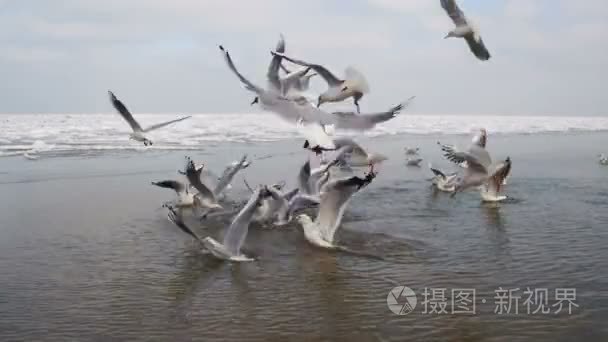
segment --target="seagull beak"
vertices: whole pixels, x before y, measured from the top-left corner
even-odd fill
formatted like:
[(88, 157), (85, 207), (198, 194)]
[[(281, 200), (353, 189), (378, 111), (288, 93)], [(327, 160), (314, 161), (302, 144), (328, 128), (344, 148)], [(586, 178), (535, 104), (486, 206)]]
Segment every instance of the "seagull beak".
[(451, 36), (449, 33), (443, 38), (445, 39), (449, 38)]

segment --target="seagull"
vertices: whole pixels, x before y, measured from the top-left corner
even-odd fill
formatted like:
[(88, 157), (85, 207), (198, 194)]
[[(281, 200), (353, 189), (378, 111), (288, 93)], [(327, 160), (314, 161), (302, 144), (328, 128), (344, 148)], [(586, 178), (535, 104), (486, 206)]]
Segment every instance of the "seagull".
[(307, 214), (302, 214), (298, 215), (297, 220), (303, 227), (305, 238), (314, 245), (326, 248), (338, 248), (334, 243), (334, 237), (342, 218), (347, 205), (352, 195), (362, 188), (370, 183), (375, 178), (376, 174), (371, 172), (362, 178), (357, 176), (329, 181), (321, 190), (321, 202), (319, 207), (317, 216), (314, 221)]
[[(282, 57), (277, 55), (278, 56), (273, 56), (267, 72), (268, 88), (273, 90), (283, 95), (288, 95), (293, 90), (300, 92), (308, 90), (311, 78), (318, 74), (315, 73), (307, 74), (312, 69), (309, 67), (293, 72), (290, 71), (285, 68), (282, 63)], [(275, 50), (281, 53), (285, 53), (285, 41), (283, 35), (280, 35), (280, 39), (276, 46)], [(279, 77), (279, 70), (281, 69), (287, 73), (287, 75), (283, 77)], [(252, 104), (256, 102), (255, 99)]]
[(195, 195), (193, 192), (189, 191), (189, 187), (181, 182), (173, 180), (165, 180), (163, 181), (153, 182), (150, 184), (160, 187), (174, 190), (177, 195), (177, 200), (175, 204), (176, 207), (181, 209), (182, 208), (193, 207), (195, 204)]
[(23, 152), (23, 157), (28, 160), (38, 160), (39, 158), (39, 156), (33, 153), (36, 153), (31, 151), (25, 151), (27, 152)]
[(134, 119), (132, 115), (124, 104), (110, 91), (108, 91), (112, 104), (119, 113), (127, 122), (134, 132), (130, 134), (130, 139), (143, 142), (145, 146), (152, 145), (152, 141), (145, 137), (144, 133), (148, 133), (149, 132), (163, 127), (177, 122), (185, 120), (192, 116), (188, 116), (166, 122), (153, 125), (144, 129), (142, 129), (138, 122)]
[(405, 147), (404, 150), (406, 155), (417, 155), (419, 151), (419, 148), (415, 147), (417, 148), (409, 147)]
[(310, 150), (314, 152), (318, 155), (324, 151), (328, 151), (335, 150), (336, 148), (332, 138), (328, 135), (323, 125), (315, 121), (308, 122), (301, 118), (300, 118), (297, 123), (298, 130), (306, 139), (303, 147)]
[(345, 73), (345, 78), (341, 79), (337, 77), (322, 65), (314, 64), (291, 58), (280, 52), (272, 52), (273, 56), (279, 56), (293, 63), (306, 67), (310, 67), (326, 81), (328, 85), (328, 89), (318, 97), (317, 107), (326, 102), (340, 102), (348, 98), (352, 97), (358, 113), (360, 113), (359, 100), (367, 93), (369, 93), (369, 86), (364, 76), (354, 68), (350, 67), (346, 68)]
[(454, 23), (456, 27), (445, 36), (445, 38), (455, 37), (464, 38), (473, 54), (479, 59), (483, 61), (489, 60), (491, 56), (484, 43), (477, 29), (465, 16), (454, 0), (440, 0), (441, 5), (451, 19)]
[(406, 161), (406, 166), (420, 167), (420, 163), (421, 163), (423, 159), (421, 158), (407, 158)]
[[(320, 190), (324, 184), (328, 182), (330, 178), (330, 169), (339, 163), (340, 159), (334, 159), (334, 160), (315, 169), (311, 169), (310, 160), (307, 160), (302, 166), (298, 174), (297, 181), (298, 186), (295, 190), (289, 193), (287, 206), (281, 206), (278, 215), (277, 225), (281, 225), (290, 222), (294, 212), (316, 206), (320, 203)], [(339, 153), (338, 158), (343, 154)]]
[(190, 183), (198, 192), (196, 196), (200, 201), (200, 206), (201, 206), (210, 210), (217, 209), (223, 209), (223, 207), (219, 204), (215, 195), (209, 188), (202, 183), (200, 176), (203, 169), (197, 169), (193, 161), (189, 158), (187, 158), (186, 169), (186, 177)]
[(508, 196), (500, 195), (500, 191), (505, 179), (509, 175), (511, 168), (511, 161), (508, 156), (503, 162), (497, 165), (492, 175), (489, 176), (487, 181), (485, 185), (480, 189), (480, 194), (484, 202), (498, 202), (507, 199)]
[(309, 122), (315, 121), (323, 125), (333, 125), (333, 129), (338, 129), (364, 131), (374, 128), (377, 124), (394, 118), (399, 112), (410, 104), (414, 97), (411, 97), (404, 102), (392, 107), (386, 112), (363, 114), (359, 115), (353, 112), (342, 112), (328, 113), (314, 106), (304, 96), (294, 97), (286, 97), (271, 91), (266, 90), (254, 84), (244, 77), (236, 68), (229, 53), (221, 44), (219, 48), (223, 52), (225, 60), (228, 66), (245, 87), (248, 91), (254, 92), (257, 96), (253, 103), (259, 103), (263, 109), (277, 114), (284, 119), (291, 122), (296, 122), (301, 119)]
[(249, 167), (250, 163), (247, 159), (247, 155), (245, 153), (240, 160), (234, 161), (227, 166), (223, 172), (216, 185), (213, 189), (213, 193), (216, 197), (221, 195), (225, 191), (232, 181), (234, 177), (239, 171)]
[(241, 248), (247, 236), (249, 225), (262, 199), (268, 196), (268, 190), (259, 186), (253, 193), (247, 203), (236, 216), (233, 220), (225, 235), (222, 244), (211, 237), (207, 237), (202, 240), (204, 246), (218, 259), (240, 262), (245, 261), (251, 261), (255, 260), (241, 253)]
[(431, 180), (434, 186), (439, 190), (445, 192), (452, 192), (455, 190), (455, 186), (453, 182), (456, 180), (457, 174), (455, 173), (449, 174), (445, 174), (445, 173), (429, 164), (429, 168), (435, 176)]
[[(477, 133), (473, 136), (469, 150), (485, 150), (487, 143), (487, 132), (485, 128), (480, 128)], [(442, 151), (446, 152), (448, 151), (457, 150), (456, 146), (444, 144), (437, 142), (437, 144), (441, 147)], [(456, 162), (457, 165), (463, 168), (467, 168), (468, 166), (466, 161), (462, 162)], [(488, 164), (491, 164), (491, 160), (489, 160)], [(487, 157), (489, 158), (489, 154)], [(456, 161), (450, 160), (454, 162)]]
[(173, 223), (184, 232), (191, 236), (200, 243), (203, 244), (203, 242), (200, 237), (196, 234), (183, 222), (183, 218), (180, 211), (176, 212), (172, 206), (168, 205), (164, 205), (162, 206), (166, 208), (169, 210), (168, 215), (167, 217), (169, 221)]
[(362, 167), (369, 166), (372, 173), (374, 167), (389, 158), (379, 153), (369, 153), (353, 140), (349, 138), (338, 138), (333, 140), (336, 148), (348, 147), (345, 151), (344, 155), (339, 158), (351, 167)]
[(287, 207), (281, 205), (278, 214), (278, 221), (274, 224), (282, 225), (291, 221), (294, 213), (300, 210), (317, 206), (320, 202), (320, 189), (330, 180), (331, 176), (330, 172), (333, 167), (338, 165), (342, 160), (343, 150), (350, 147), (345, 147), (340, 149), (332, 161), (322, 165), (315, 169), (311, 169), (310, 164), (310, 160), (307, 160), (300, 169), (297, 180), (298, 187), (284, 196), (288, 203)]
[[(511, 166), (511, 161), (509, 157), (495, 169), (494, 173), (490, 174), (489, 170), (491, 163), (491, 158), (487, 151), (475, 143), (466, 151), (459, 151), (452, 147), (444, 147), (443, 150), (447, 159), (454, 162), (459, 163), (466, 161), (468, 166), (465, 170), (463, 177), (455, 184), (455, 188), (452, 196), (459, 192), (461, 192), (473, 187), (479, 187), (489, 182), (490, 191), (494, 191), (489, 194), (488, 199), (497, 198), (496, 196), (504, 179), (509, 173)], [(499, 185), (493, 185), (492, 182), (499, 182)]]
[(262, 200), (255, 213), (252, 220), (255, 222), (266, 223), (270, 221), (275, 220), (273, 223), (278, 226), (283, 226), (289, 222), (288, 216), (289, 204), (290, 200), (297, 194), (298, 190), (297, 188), (285, 193), (281, 191), (282, 187), (281, 184), (276, 184), (267, 188), (269, 196), (263, 199)]
[(608, 157), (607, 157), (603, 154), (599, 154), (598, 156), (598, 160), (601, 165), (608, 165)]
[[(226, 191), (232, 189), (230, 184), (237, 172), (250, 166), (251, 162), (247, 161), (247, 157), (245, 154), (239, 161), (234, 161), (227, 165), (223, 172), (221, 177), (217, 175), (210, 170), (204, 168), (204, 164), (195, 165), (195, 170), (201, 172), (200, 177), (201, 181), (208, 189), (212, 189), (215, 196), (219, 199), (223, 199)], [(185, 171), (178, 170), (178, 173), (185, 175)]]

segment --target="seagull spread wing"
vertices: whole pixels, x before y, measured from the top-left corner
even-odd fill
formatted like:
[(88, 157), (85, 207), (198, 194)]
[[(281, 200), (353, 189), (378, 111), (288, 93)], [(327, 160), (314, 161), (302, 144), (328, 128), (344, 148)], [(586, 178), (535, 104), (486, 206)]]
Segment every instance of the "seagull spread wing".
[(217, 203), (214, 193), (206, 186), (201, 182), (200, 176), (202, 169), (197, 170), (195, 165), (193, 161), (188, 158), (186, 168), (186, 176), (191, 185), (198, 191), (200, 196), (205, 199), (211, 203)]
[[(270, 86), (273, 90), (277, 91), (281, 91), (281, 82), (279, 76), (279, 71), (281, 64), (283, 58), (279, 55), (273, 55), (267, 72), (267, 78)], [(283, 35), (281, 35), (276, 47), (276, 51), (283, 53), (285, 52), (285, 41)]]
[(430, 169), (433, 173), (436, 176), (440, 177), (445, 180), (446, 179), (446, 175), (441, 171), (438, 169), (431, 167), (430, 168)]
[(469, 34), (464, 37), (472, 53), (479, 59), (484, 61), (489, 60), (491, 56), (483, 41), (481, 37), (473, 34)]
[(234, 255), (240, 255), (240, 250), (247, 236), (249, 225), (257, 208), (262, 195), (260, 187), (254, 191), (247, 203), (235, 217), (227, 231), (222, 244)]
[(392, 119), (398, 115), (403, 109), (407, 107), (414, 98), (412, 97), (406, 101), (395, 106), (384, 112), (364, 114), (358, 114), (354, 112), (334, 112), (335, 120), (335, 127), (341, 129), (364, 130), (368, 130), (373, 128), (378, 124)]
[(134, 132), (140, 132), (142, 131), (141, 127), (138, 122), (134, 119), (132, 115), (125, 105), (110, 91), (108, 91), (109, 96), (113, 106), (119, 113), (127, 122), (130, 126)]
[(503, 182), (509, 174), (511, 169), (511, 161), (509, 157), (506, 160), (498, 165), (497, 166), (494, 172), (490, 177), (488, 187), (490, 192), (493, 192), (495, 196), (500, 192)]
[(298, 180), (298, 186), (300, 194), (307, 195), (313, 195), (313, 190), (311, 187), (310, 183), (311, 169), (310, 164), (310, 160), (307, 160), (305, 164), (301, 168), (299, 172), (297, 182)]
[(238, 78), (242, 82), (246, 89), (256, 93), (260, 95), (264, 93), (264, 89), (257, 86), (244, 77), (236, 68), (228, 51), (224, 49), (224, 47), (220, 45), (219, 48), (223, 52), (225, 61), (229, 67)]
[(163, 180), (165, 181), (153, 182), (152, 183), (152, 184), (163, 188), (173, 189), (177, 194), (183, 193), (187, 190), (184, 184), (178, 181), (172, 180)]
[(371, 182), (375, 176), (373, 172), (363, 178), (357, 177), (352, 177), (344, 179), (333, 180), (324, 185), (321, 190), (319, 211), (315, 223), (320, 231), (323, 238), (329, 242), (333, 241), (334, 236), (337, 229), (340, 224), (346, 205), (354, 193)]
[(448, 145), (442, 145), (442, 151), (444, 151), (444, 155), (448, 160), (458, 164), (462, 163), (466, 161), (468, 165), (467, 170), (472, 169), (475, 171), (481, 171), (487, 173), (487, 167), (485, 162), (480, 160), (479, 156), (477, 156), (469, 151), (459, 151), (456, 147)]
[(213, 191), (216, 196), (220, 194), (232, 181), (235, 175), (241, 170), (247, 167), (249, 164), (247, 161), (247, 156), (245, 153), (239, 161), (231, 164), (227, 166)]
[(143, 132), (149, 132), (163, 127), (171, 124), (191, 118), (191, 116), (187, 116), (185, 117), (184, 117), (169, 121), (153, 125), (143, 130)]
[(351, 165), (365, 165), (369, 164), (368, 157), (368, 153), (358, 144), (350, 138), (342, 137), (344, 138), (340, 138), (334, 139), (334, 143), (337, 149), (339, 149), (341, 154), (340, 158), (348, 164)]
[(456, 26), (463, 26), (467, 25), (467, 20), (464, 14), (457, 4), (455, 0), (440, 0), (441, 4), (443, 8), (447, 14), (452, 20)]
[(324, 149), (330, 150), (335, 149), (335, 146), (332, 139), (326, 132), (321, 124), (315, 121), (309, 122), (304, 120), (301, 117), (298, 121), (298, 131), (304, 136), (311, 146), (318, 146)]
[(311, 68), (323, 78), (327, 82), (330, 87), (337, 86), (342, 84), (343, 80), (337, 77), (327, 69), (323, 66), (317, 64), (313, 64), (309, 63), (289, 57), (282, 53), (276, 52), (271, 52), (275, 56), (280, 56), (285, 59), (295, 64)]
[(478, 133), (473, 136), (472, 140), (472, 144), (475, 144), (483, 148), (487, 147), (486, 146), (487, 140), (487, 131), (484, 129), (480, 129)]
[(201, 240), (183, 221), (182, 215), (174, 210), (174, 208), (170, 206), (167, 206), (167, 207), (169, 211), (167, 218), (172, 222), (179, 228), (186, 233), (193, 237), (200, 242), (201, 242)]

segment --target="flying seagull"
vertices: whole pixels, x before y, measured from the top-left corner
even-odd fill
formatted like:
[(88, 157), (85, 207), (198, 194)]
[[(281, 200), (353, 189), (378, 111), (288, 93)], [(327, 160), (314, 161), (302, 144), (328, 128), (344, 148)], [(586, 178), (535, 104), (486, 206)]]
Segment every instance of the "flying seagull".
[[(473, 136), (471, 144), (467, 151), (477, 155), (481, 158), (480, 162), (481, 161), (485, 167), (489, 167), (492, 162), (490, 157), (488, 153), (485, 149), (487, 144), (487, 131), (483, 128), (482, 128)], [(451, 161), (464, 168), (468, 167), (468, 161), (459, 161), (450, 157), (450, 154), (454, 152), (460, 152), (458, 148), (452, 145), (442, 144), (438, 142), (445, 156)]]
[[(307, 74), (312, 69), (309, 67), (296, 71), (292, 72), (285, 68), (282, 63), (282, 57), (278, 55), (273, 55), (267, 72), (268, 88), (273, 90), (285, 96), (294, 90), (300, 92), (308, 90), (311, 78), (318, 74), (314, 73)], [(282, 34), (275, 50), (281, 53), (285, 53), (285, 41)], [(282, 77), (279, 76), (279, 72), (280, 68), (288, 74)], [(257, 102), (255, 99), (252, 104)]]
[(301, 118), (300, 118), (297, 123), (298, 130), (306, 139), (303, 147), (310, 150), (314, 152), (318, 155), (325, 151), (335, 150), (336, 148), (331, 137), (327, 133), (324, 126), (316, 121), (308, 122)]
[(221, 44), (219, 47), (230, 70), (236, 75), (247, 90), (254, 92), (257, 96), (257, 100), (263, 109), (276, 113), (284, 119), (291, 122), (296, 122), (300, 119), (310, 122), (315, 121), (323, 125), (333, 125), (334, 129), (355, 130), (364, 131), (375, 127), (376, 124), (392, 119), (403, 109), (409, 105), (414, 96), (402, 103), (389, 109), (388, 111), (379, 113), (363, 114), (359, 115), (353, 112), (346, 112), (328, 113), (314, 106), (304, 97), (286, 97), (271, 91), (266, 90), (256, 85), (243, 76), (237, 69), (229, 53)]
[(355, 130), (364, 131), (374, 128), (377, 124), (394, 118), (400, 111), (408, 106), (414, 98), (414, 96), (384, 112), (364, 114), (359, 115), (353, 112), (342, 112), (328, 113), (314, 106), (304, 97), (285, 97), (270, 91), (267, 91), (247, 80), (236, 68), (228, 52), (221, 45), (220, 48), (223, 51), (225, 60), (229, 67), (244, 85), (246, 89), (257, 94), (256, 101), (265, 109), (274, 112), (286, 120), (295, 122), (301, 119), (308, 121), (316, 121), (325, 126), (332, 125), (334, 129)]
[(346, 207), (353, 194), (370, 183), (375, 178), (376, 174), (371, 172), (362, 178), (355, 176), (347, 178), (334, 180), (330, 181), (321, 188), (321, 200), (317, 216), (314, 221), (307, 214), (300, 214), (297, 218), (298, 222), (302, 225), (305, 237), (312, 244), (320, 247), (329, 248), (337, 248), (334, 244), (334, 236), (340, 224)]
[(282, 53), (272, 51), (273, 56), (280, 56), (292, 63), (311, 68), (325, 80), (328, 85), (328, 89), (318, 97), (317, 107), (326, 102), (339, 102), (352, 97), (358, 113), (360, 113), (359, 100), (367, 93), (369, 93), (369, 86), (364, 76), (354, 68), (350, 67), (346, 68), (344, 79), (339, 78), (322, 65), (309, 63), (289, 57)]
[(135, 120), (130, 112), (124, 104), (110, 91), (108, 91), (109, 96), (113, 106), (119, 113), (127, 122), (130, 126), (133, 131), (130, 135), (130, 139), (143, 142), (145, 146), (152, 145), (152, 141), (145, 137), (144, 133), (146, 133), (183, 120), (190, 118), (191, 116), (184, 117), (166, 122), (153, 125), (144, 129), (142, 129), (139, 123)]
[(608, 157), (607, 157), (603, 154), (599, 154), (598, 157), (598, 162), (602, 165), (608, 165)]
[(484, 61), (489, 60), (491, 56), (484, 43), (477, 29), (465, 16), (454, 0), (440, 0), (441, 5), (451, 19), (454, 23), (456, 27), (445, 36), (445, 38), (455, 37), (460, 38), (464, 38), (473, 54), (479, 59)]

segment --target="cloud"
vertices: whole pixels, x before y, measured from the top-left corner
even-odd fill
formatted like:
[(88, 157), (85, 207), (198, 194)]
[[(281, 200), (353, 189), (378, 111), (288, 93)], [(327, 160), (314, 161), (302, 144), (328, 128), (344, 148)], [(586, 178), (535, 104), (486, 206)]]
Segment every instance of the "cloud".
[[(486, 64), (472, 57), (465, 42), (457, 39), (443, 40), (443, 35), (454, 26), (436, 0), (354, 0), (345, 7), (343, 2), (319, 0), (302, 1), (288, 0), (103, 0), (61, 0), (49, 1), (0, 1), (0, 73), (8, 76), (0, 78), (0, 89), (6, 96), (0, 106), (0, 112), (110, 112), (104, 90), (114, 89), (139, 112), (220, 112), (251, 111), (248, 102), (250, 96), (227, 70), (217, 50), (217, 44), (225, 44), (232, 52), (239, 68), (256, 83), (263, 84), (271, 50), (281, 32), (287, 37), (288, 54), (326, 65), (339, 74), (347, 65), (354, 65), (368, 77), (373, 91), (361, 102), (365, 110), (383, 109), (411, 95), (417, 95), (416, 110), (425, 113), (602, 114), (603, 95), (601, 91), (607, 71), (608, 2), (601, 0), (506, 0), (501, 2), (459, 1), (468, 17), (480, 27), (482, 35), (493, 56)], [(326, 85), (315, 79), (315, 89), (323, 89)], [(350, 108), (352, 103), (337, 105)]]

